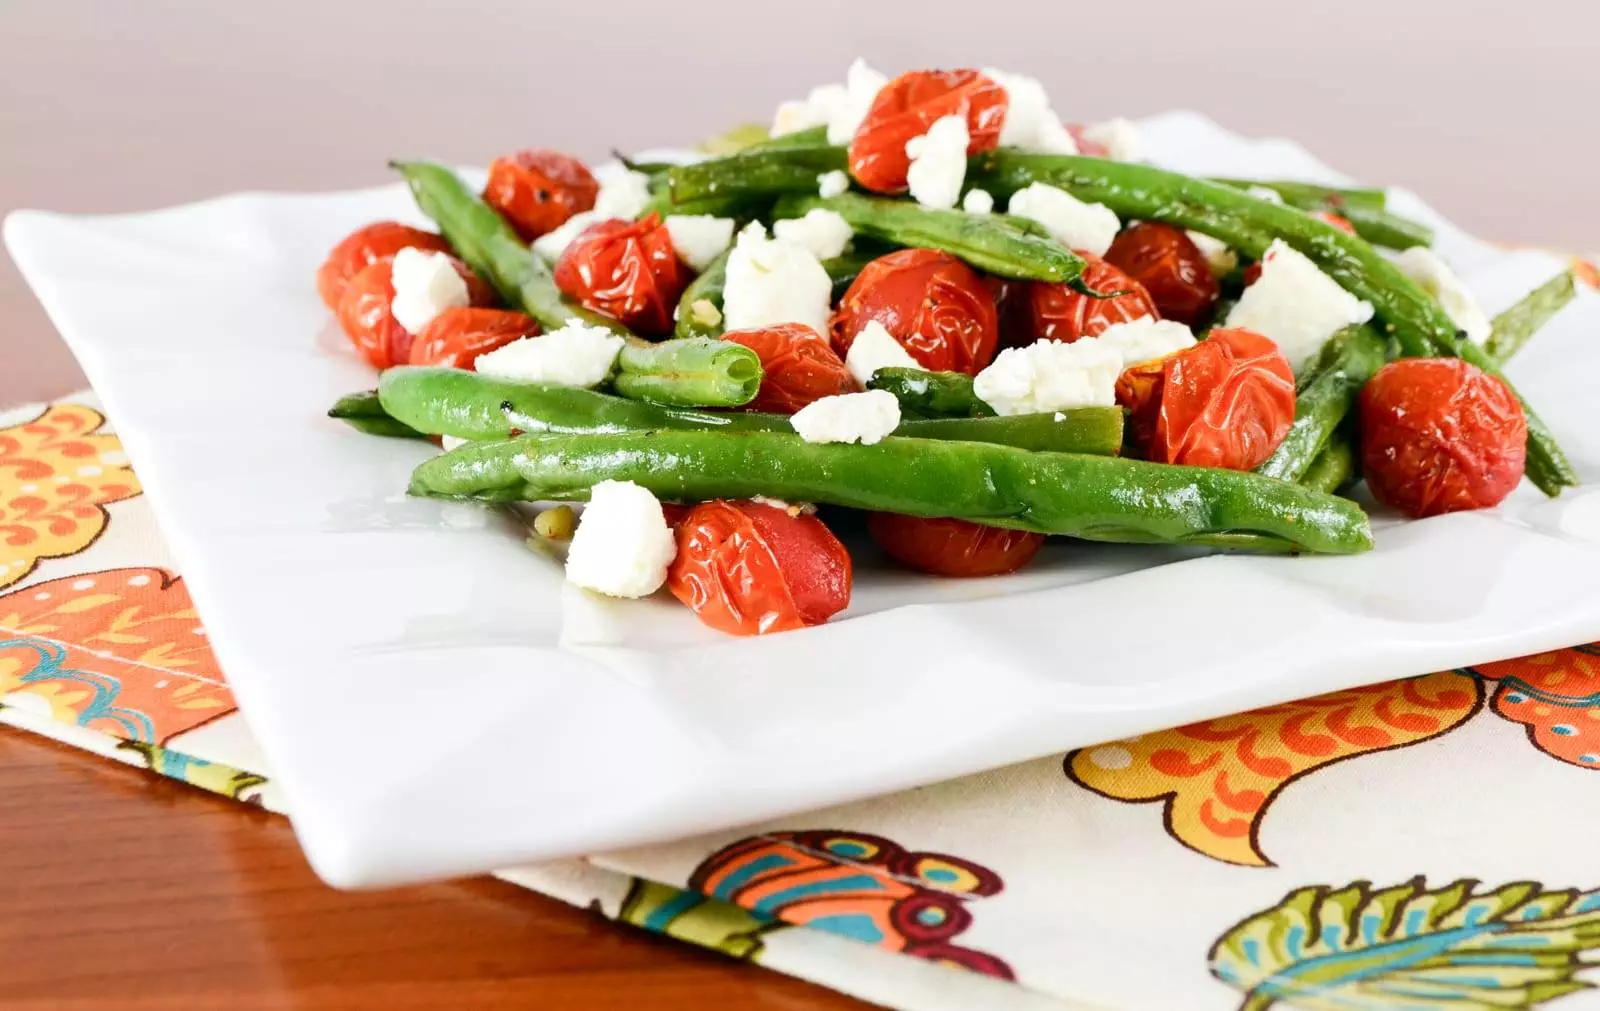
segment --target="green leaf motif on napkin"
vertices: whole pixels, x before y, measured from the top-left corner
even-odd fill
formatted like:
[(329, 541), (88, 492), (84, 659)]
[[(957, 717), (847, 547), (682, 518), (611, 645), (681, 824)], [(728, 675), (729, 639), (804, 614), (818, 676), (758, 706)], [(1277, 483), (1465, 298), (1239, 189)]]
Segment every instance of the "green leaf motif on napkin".
[(1579, 956), (1600, 948), (1600, 891), (1547, 890), (1537, 882), (1514, 882), (1483, 892), (1479, 882), (1467, 878), (1430, 891), (1421, 877), (1381, 890), (1362, 880), (1338, 889), (1320, 885), (1296, 889), (1275, 907), (1246, 918), (1218, 940), (1209, 955), (1212, 974), (1247, 994), (1240, 1011), (1261, 1011), (1278, 1003), (1304, 1011), (1346, 1011), (1353, 1008), (1471, 1011), (1521, 1010), (1593, 985), (1574, 978), (1587, 965)]

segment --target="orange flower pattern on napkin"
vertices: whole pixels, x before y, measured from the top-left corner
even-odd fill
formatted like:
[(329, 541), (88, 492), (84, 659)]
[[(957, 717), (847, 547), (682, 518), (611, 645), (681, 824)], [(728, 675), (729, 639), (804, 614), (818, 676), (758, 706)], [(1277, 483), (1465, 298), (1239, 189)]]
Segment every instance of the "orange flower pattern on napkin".
[(90, 407), (64, 402), (50, 405), (34, 420), (0, 429), (0, 588), (16, 583), (31, 573), (41, 559), (65, 557), (83, 551), (99, 537), (108, 523), (104, 505), (140, 494), (139, 482), (128, 466), (117, 437), (109, 434), (95, 434), (104, 423), (104, 417)]
[(1543, 752), (1562, 761), (1589, 769), (1600, 769), (1600, 644), (1592, 644), (1475, 666), (1472, 670), (1483, 678), (1498, 682), (1491, 708), (1502, 717), (1525, 726), (1530, 741)]
[(136, 567), (81, 574), (31, 585), (0, 596), (0, 696), (7, 704), (44, 706), (55, 720), (94, 729), (133, 742), (157, 744), (235, 710), (235, 705), (182, 581), (158, 568)]

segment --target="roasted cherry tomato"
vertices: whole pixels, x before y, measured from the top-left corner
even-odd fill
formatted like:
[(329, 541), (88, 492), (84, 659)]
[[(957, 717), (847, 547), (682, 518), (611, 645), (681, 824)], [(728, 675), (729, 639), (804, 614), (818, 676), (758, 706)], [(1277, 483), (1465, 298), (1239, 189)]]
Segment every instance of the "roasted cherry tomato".
[[(351, 278), (346, 286), (337, 311), (341, 326), (365, 358), (379, 369), (409, 363), (414, 336), (403, 328), (393, 316), (391, 306), (394, 295), (391, 274), (393, 255), (378, 259)], [(451, 263), (466, 282), (471, 306), (483, 306), (494, 302), (493, 289), (460, 261), (451, 256)]]
[(727, 633), (749, 635), (787, 630), (822, 623), (849, 604), (853, 565), (842, 543), (813, 515), (795, 514), (765, 503), (719, 500), (695, 506), (675, 524), (678, 553), (669, 570), (668, 588), (709, 626)]
[(766, 327), (727, 331), (721, 338), (751, 348), (760, 358), (763, 375), (757, 395), (748, 407), (755, 410), (791, 415), (819, 398), (856, 391), (857, 387), (845, 364), (823, 336), (804, 323), (784, 323)]
[(888, 555), (907, 566), (931, 574), (955, 577), (974, 577), (998, 575), (1017, 571), (1030, 562), (1045, 542), (1043, 534), (992, 527), (952, 518), (923, 518), (891, 513), (871, 513), (868, 519), (868, 531)]
[(1007, 286), (1005, 310), (1005, 340), (1008, 345), (1021, 346), (1043, 339), (1072, 342), (1085, 337), (1097, 336), (1112, 325), (1158, 315), (1155, 304), (1142, 286), (1113, 264), (1079, 251), (1087, 263), (1081, 280), (1095, 291), (1124, 293), (1113, 297), (1097, 299), (1074, 290), (1064, 283), (1022, 282)]
[(1466, 362), (1454, 359), (1404, 359), (1383, 366), (1363, 388), (1359, 402), (1362, 471), (1376, 499), (1413, 517), (1495, 506), (1514, 490), (1525, 472), (1527, 425), (1520, 404), (1504, 382)]
[(912, 71), (898, 76), (881, 89), (848, 147), (849, 172), (864, 188), (882, 193), (896, 193), (905, 191), (910, 160), (905, 151), (907, 142), (926, 133), (936, 120), (949, 115), (965, 116), (969, 133), (968, 156), (996, 148), (1008, 105), (1005, 89), (974, 69)]
[(1176, 320), (1192, 326), (1209, 317), (1220, 293), (1220, 287), (1204, 255), (1182, 229), (1160, 222), (1140, 222), (1121, 232), (1105, 254), (1105, 261), (1118, 268), (1143, 287), (1162, 318)]
[(1150, 461), (1251, 471), (1267, 460), (1285, 438), (1295, 416), (1295, 389), (1293, 372), (1273, 341), (1251, 330), (1213, 330), (1207, 339), (1187, 349), (1126, 370), (1117, 382), (1117, 401), (1129, 410), (1133, 441)]
[(600, 185), (584, 164), (570, 156), (549, 150), (527, 149), (497, 158), (491, 164), (482, 198), (505, 217), (526, 242), (557, 229), (575, 214), (593, 209)]
[(471, 369), (479, 356), (522, 338), (539, 334), (541, 329), (532, 318), (520, 312), (497, 309), (464, 307), (446, 309), (433, 319), (412, 342), (409, 354), (409, 365)]
[(377, 260), (391, 256), (403, 248), (412, 247), (433, 251), (450, 252), (450, 247), (442, 236), (392, 221), (383, 221), (366, 226), (352, 233), (335, 246), (317, 272), (317, 284), (319, 295), (330, 310), (337, 313), (346, 286), (352, 278)]
[(831, 320), (833, 346), (843, 358), (859, 332), (870, 321), (877, 320), (926, 370), (978, 373), (992, 361), (998, 341), (998, 322), (994, 296), (987, 282), (971, 268), (946, 252), (916, 248), (895, 251), (871, 261), (849, 286)]
[(664, 336), (672, 330), (674, 308), (693, 275), (677, 256), (666, 228), (658, 214), (652, 213), (640, 221), (613, 219), (595, 223), (577, 236), (562, 253), (553, 276), (560, 290), (590, 309), (617, 319), (634, 332), (647, 336)]

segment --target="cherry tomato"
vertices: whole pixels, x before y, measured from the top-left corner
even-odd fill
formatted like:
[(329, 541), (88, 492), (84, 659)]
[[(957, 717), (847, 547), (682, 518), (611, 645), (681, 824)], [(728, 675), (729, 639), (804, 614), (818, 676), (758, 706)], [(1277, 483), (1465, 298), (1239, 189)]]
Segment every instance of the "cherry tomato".
[[(392, 254), (375, 261), (351, 278), (345, 288), (337, 312), (340, 324), (357, 348), (375, 367), (382, 369), (409, 362), (414, 336), (403, 328), (393, 316), (390, 305), (395, 294), (391, 279)], [(451, 263), (466, 282), (471, 306), (491, 305), (495, 298), (492, 288), (460, 261), (451, 256)]]
[(1500, 503), (1520, 482), (1525, 468), (1527, 425), (1521, 406), (1504, 382), (1463, 361), (1452, 359), (1405, 359), (1383, 366), (1363, 388), (1359, 401), (1362, 468), (1368, 484), (1377, 500), (1414, 517), (1489, 507)]
[(807, 324), (785, 323), (766, 327), (727, 331), (721, 338), (751, 348), (760, 358), (763, 376), (757, 395), (749, 406), (754, 410), (790, 414), (823, 397), (856, 391), (857, 387), (845, 364), (824, 338)]
[(1103, 158), (1108, 158), (1110, 153), (1109, 148), (1101, 142), (1089, 139), (1086, 135), (1089, 128), (1087, 124), (1068, 123), (1066, 127), (1069, 133), (1073, 138), (1077, 146), (1079, 154), (1090, 157)]
[(956, 577), (974, 577), (998, 575), (1017, 571), (1030, 562), (1045, 542), (1043, 534), (992, 527), (952, 518), (923, 518), (891, 513), (871, 513), (868, 519), (868, 531), (888, 555), (911, 568), (937, 575)]
[(1295, 415), (1294, 375), (1274, 342), (1251, 330), (1213, 330), (1207, 339), (1187, 349), (1126, 370), (1117, 382), (1117, 401), (1129, 409), (1133, 440), (1151, 461), (1252, 471), (1267, 459), (1285, 438)]
[(409, 352), (409, 365), (471, 369), (479, 356), (522, 338), (539, 334), (541, 329), (532, 318), (520, 312), (497, 309), (464, 307), (447, 309), (434, 318), (414, 339)]
[(1176, 320), (1192, 326), (1209, 316), (1220, 294), (1220, 287), (1204, 255), (1182, 229), (1160, 222), (1140, 222), (1118, 234), (1105, 255), (1105, 261), (1121, 270), (1142, 286), (1162, 318)]
[(316, 278), (319, 295), (330, 310), (337, 313), (346, 286), (353, 277), (377, 260), (391, 256), (402, 248), (413, 247), (431, 251), (450, 252), (450, 247), (442, 236), (392, 221), (383, 221), (366, 226), (352, 233), (335, 246), (317, 272)]
[(867, 189), (886, 194), (906, 191), (909, 158), (904, 150), (907, 142), (927, 132), (935, 121), (947, 115), (965, 116), (969, 133), (968, 156), (996, 148), (1009, 101), (1003, 87), (974, 69), (911, 71), (896, 77), (880, 90), (848, 147), (849, 173)]
[(694, 506), (676, 525), (677, 555), (669, 570), (668, 589), (706, 624), (723, 632), (745, 635), (762, 634), (820, 624), (849, 604), (852, 580), (852, 561), (840, 541), (813, 515), (796, 515), (764, 503), (718, 500)]
[(503, 215), (525, 241), (530, 241), (556, 229), (576, 214), (593, 209), (600, 185), (583, 163), (565, 154), (544, 149), (526, 149), (497, 158), (491, 163), (483, 199)]
[(593, 311), (613, 317), (635, 332), (647, 336), (664, 336), (673, 329), (673, 312), (692, 275), (676, 255), (670, 236), (658, 213), (637, 221), (612, 219), (595, 223), (577, 236), (562, 253), (553, 276), (560, 290)]
[(992, 361), (998, 341), (998, 322), (994, 294), (982, 277), (961, 261), (942, 251), (917, 248), (896, 251), (869, 262), (848, 288), (830, 322), (834, 349), (843, 357), (864, 325), (877, 319), (922, 367), (934, 371), (957, 371), (975, 375)]
[(1072, 342), (1082, 338), (1097, 336), (1112, 325), (1158, 315), (1156, 305), (1140, 283), (1109, 262), (1079, 251), (1087, 263), (1081, 279), (1091, 288), (1103, 292), (1124, 291), (1115, 297), (1097, 299), (1074, 290), (1064, 283), (1024, 282), (1008, 286), (1006, 301), (1006, 344), (1021, 346), (1043, 339)]

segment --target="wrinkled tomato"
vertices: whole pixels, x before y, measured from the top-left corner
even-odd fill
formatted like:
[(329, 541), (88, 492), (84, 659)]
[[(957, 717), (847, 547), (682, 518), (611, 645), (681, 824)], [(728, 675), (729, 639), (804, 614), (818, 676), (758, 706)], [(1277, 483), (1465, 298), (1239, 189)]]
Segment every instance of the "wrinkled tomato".
[(926, 133), (933, 123), (944, 116), (957, 115), (965, 117), (969, 133), (968, 156), (996, 148), (1009, 101), (1003, 87), (974, 69), (911, 71), (896, 77), (879, 91), (870, 109), (851, 141), (848, 150), (849, 173), (865, 188), (882, 193), (896, 193), (905, 191), (910, 160), (905, 151), (907, 142)]
[(450, 247), (442, 236), (393, 221), (382, 221), (356, 230), (335, 246), (317, 272), (316, 280), (319, 295), (330, 310), (337, 313), (346, 286), (356, 275), (376, 261), (393, 255), (403, 248), (412, 247), (431, 251), (450, 252)]
[(1046, 541), (1043, 534), (992, 527), (952, 518), (923, 518), (891, 513), (871, 513), (868, 519), (869, 533), (888, 555), (906, 566), (931, 574), (954, 577), (977, 577), (998, 575), (1017, 571), (1030, 562)]
[(757, 395), (750, 405), (753, 410), (792, 414), (822, 397), (854, 392), (856, 385), (845, 364), (823, 336), (805, 323), (785, 323), (765, 327), (726, 331), (721, 338), (748, 347), (760, 357), (763, 375)]
[(1106, 262), (1120, 269), (1144, 289), (1161, 318), (1180, 321), (1192, 327), (1209, 316), (1220, 294), (1220, 287), (1203, 253), (1182, 229), (1160, 222), (1140, 222), (1120, 233), (1105, 254)]
[(750, 635), (781, 631), (822, 623), (849, 604), (853, 565), (843, 545), (815, 515), (797, 515), (763, 502), (718, 500), (695, 506), (675, 524), (678, 553), (669, 570), (668, 589), (706, 624), (726, 633)]
[[(391, 306), (394, 295), (391, 273), (393, 255), (376, 260), (353, 277), (346, 286), (337, 311), (340, 324), (362, 355), (378, 369), (410, 363), (410, 354), (415, 335), (405, 330), (393, 316)], [(451, 256), (451, 263), (467, 284), (470, 305), (477, 306), (492, 304), (495, 298), (492, 288), (460, 261)]]
[(458, 307), (444, 310), (415, 337), (409, 352), (409, 365), (471, 369), (479, 356), (522, 338), (539, 334), (541, 329), (531, 317), (516, 311), (485, 308)]
[(849, 286), (831, 320), (833, 348), (844, 358), (859, 331), (870, 321), (877, 320), (923, 368), (934, 371), (956, 371), (975, 375), (992, 361), (998, 341), (998, 322), (994, 296), (984, 279), (959, 259), (940, 251), (916, 248), (895, 251), (870, 262)]
[(647, 336), (664, 336), (672, 330), (674, 308), (693, 275), (677, 256), (666, 228), (658, 214), (652, 213), (640, 221), (612, 219), (596, 223), (579, 234), (565, 249), (555, 267), (554, 278), (561, 291), (591, 310), (616, 319), (635, 332)]
[(501, 213), (526, 242), (557, 229), (575, 214), (593, 209), (600, 185), (583, 163), (567, 155), (550, 150), (527, 149), (497, 158), (491, 163), (483, 196), (484, 201)]
[(1213, 330), (1206, 340), (1184, 350), (1129, 369), (1118, 378), (1117, 401), (1129, 410), (1132, 438), (1147, 459), (1158, 462), (1252, 471), (1270, 457), (1287, 434), (1295, 415), (1294, 374), (1273, 341), (1250, 330)]
[(1097, 336), (1112, 325), (1158, 315), (1155, 304), (1142, 285), (1111, 263), (1079, 251), (1086, 263), (1081, 281), (1097, 292), (1123, 292), (1110, 298), (1096, 298), (1074, 290), (1065, 283), (1023, 282), (1007, 286), (1005, 311), (1005, 341), (1010, 346), (1022, 346), (1043, 339), (1071, 342), (1087, 337)]
[(1500, 503), (1519, 484), (1525, 469), (1527, 425), (1520, 403), (1502, 380), (1458, 359), (1405, 359), (1383, 366), (1363, 388), (1359, 403), (1362, 469), (1376, 499), (1415, 518), (1487, 507)]

